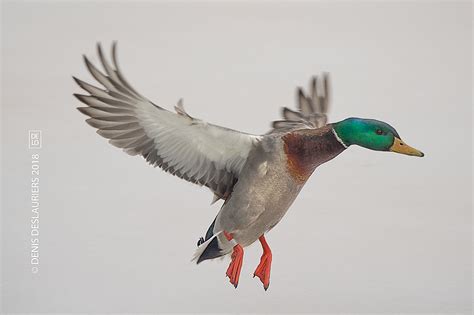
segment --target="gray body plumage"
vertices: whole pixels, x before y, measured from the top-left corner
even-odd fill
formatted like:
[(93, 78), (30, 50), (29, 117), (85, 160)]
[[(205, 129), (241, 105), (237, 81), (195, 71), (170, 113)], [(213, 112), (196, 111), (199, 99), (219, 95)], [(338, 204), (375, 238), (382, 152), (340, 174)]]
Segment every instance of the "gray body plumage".
[(248, 246), (254, 242), (263, 234), (275, 226), (282, 218), (302, 188), (303, 184), (297, 183), (288, 172), (287, 163), (283, 148), (283, 142), (279, 134), (264, 137), (251, 152), (247, 162), (244, 166), (231, 196), (225, 203), (217, 216), (214, 228), (214, 233), (224, 230), (231, 233), (236, 241), (243, 246)]
[[(334, 137), (332, 125), (327, 125), (311, 132), (304, 129), (281, 133), (271, 134), (264, 136), (250, 153), (232, 193), (230, 197), (224, 204), (216, 218), (214, 225), (212, 226), (214, 234), (224, 231), (230, 232), (237, 243), (243, 246), (248, 246), (276, 225), (283, 217), (299, 193), (309, 177), (318, 166), (334, 158), (347, 148)], [(305, 175), (301, 178), (296, 178), (290, 169), (288, 161), (295, 152), (299, 152), (294, 162), (305, 168)], [(219, 237), (220, 254), (224, 255), (230, 252), (233, 242), (228, 242), (225, 238)]]

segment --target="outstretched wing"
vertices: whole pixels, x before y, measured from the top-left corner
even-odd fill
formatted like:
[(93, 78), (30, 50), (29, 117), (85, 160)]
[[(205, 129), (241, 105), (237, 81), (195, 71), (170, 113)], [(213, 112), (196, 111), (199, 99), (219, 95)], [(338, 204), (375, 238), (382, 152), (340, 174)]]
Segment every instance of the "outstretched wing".
[(230, 194), (249, 153), (260, 137), (209, 124), (190, 116), (185, 112), (181, 99), (175, 107), (176, 113), (168, 111), (154, 104), (137, 92), (124, 78), (117, 64), (116, 51), (116, 42), (112, 47), (112, 66), (105, 58), (99, 43), (98, 52), (105, 73), (100, 71), (84, 56), (85, 63), (92, 76), (102, 85), (103, 89), (74, 78), (78, 85), (90, 95), (73, 94), (86, 106), (77, 109), (90, 118), (85, 121), (97, 130), (98, 134), (108, 139), (111, 144), (120, 148), (132, 155), (141, 155), (151, 164), (188, 181), (209, 187), (215, 194), (215, 200), (220, 198), (225, 199)]
[(282, 113), (283, 119), (275, 121), (272, 124), (273, 129), (269, 133), (286, 132), (296, 129), (309, 129), (323, 127), (327, 122), (327, 115), (330, 99), (330, 92), (329, 75), (325, 72), (320, 79), (317, 75), (311, 79), (309, 92), (307, 96), (301, 87), (297, 89), (297, 102), (298, 108), (297, 112), (286, 107), (282, 107)]

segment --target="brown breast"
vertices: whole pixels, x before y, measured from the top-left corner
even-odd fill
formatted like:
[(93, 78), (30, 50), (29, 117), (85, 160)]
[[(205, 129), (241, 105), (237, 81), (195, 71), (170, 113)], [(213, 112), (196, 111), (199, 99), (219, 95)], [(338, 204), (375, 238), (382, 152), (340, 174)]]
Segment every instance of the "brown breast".
[(327, 125), (317, 129), (303, 129), (290, 132), (284, 135), (282, 138), (284, 142), (284, 151), (287, 158), (287, 164), (290, 175), (299, 183), (303, 184), (311, 175), (317, 166), (330, 160), (342, 152), (345, 148), (336, 138), (332, 131), (332, 125)]

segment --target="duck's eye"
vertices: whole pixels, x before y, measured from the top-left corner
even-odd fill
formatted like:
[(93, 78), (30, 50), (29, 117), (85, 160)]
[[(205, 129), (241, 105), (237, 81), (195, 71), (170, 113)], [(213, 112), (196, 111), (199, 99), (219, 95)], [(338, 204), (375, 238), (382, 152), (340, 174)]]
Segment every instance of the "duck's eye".
[(376, 132), (377, 135), (382, 135), (383, 133), (384, 132), (380, 129), (377, 129)]

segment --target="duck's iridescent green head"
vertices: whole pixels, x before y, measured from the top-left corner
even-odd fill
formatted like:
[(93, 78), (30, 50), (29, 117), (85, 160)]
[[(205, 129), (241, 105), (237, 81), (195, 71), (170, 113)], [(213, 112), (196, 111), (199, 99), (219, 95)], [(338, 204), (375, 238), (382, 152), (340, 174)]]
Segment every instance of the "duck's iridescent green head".
[(371, 119), (349, 118), (333, 124), (334, 131), (341, 141), (347, 146), (355, 144), (372, 150), (381, 151), (390, 151), (408, 155), (423, 157), (423, 153), (407, 145), (403, 142), (395, 129), (387, 123), (380, 121)]

